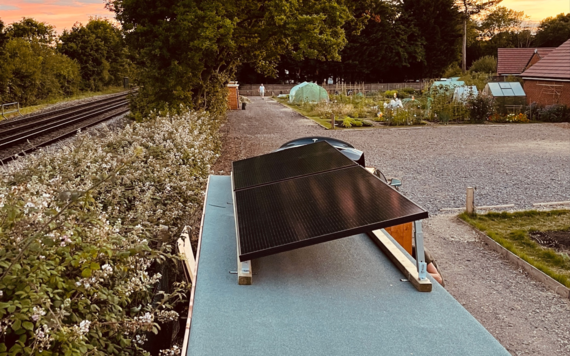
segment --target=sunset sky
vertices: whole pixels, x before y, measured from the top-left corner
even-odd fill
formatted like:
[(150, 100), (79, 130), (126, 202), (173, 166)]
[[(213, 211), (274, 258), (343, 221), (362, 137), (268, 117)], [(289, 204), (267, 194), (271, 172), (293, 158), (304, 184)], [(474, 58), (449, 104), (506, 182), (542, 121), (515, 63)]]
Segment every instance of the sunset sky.
[[(55, 26), (57, 31), (60, 32), (64, 29), (69, 28), (76, 22), (86, 23), (90, 16), (99, 16), (112, 18), (113, 14), (104, 9), (104, 0), (0, 0), (0, 17), (6, 25), (19, 20), (23, 17), (31, 17)], [(539, 21), (545, 17), (554, 16), (560, 13), (566, 13), (570, 12), (570, 0), (503, 0), (501, 5), (519, 11), (524, 11), (534, 21)]]

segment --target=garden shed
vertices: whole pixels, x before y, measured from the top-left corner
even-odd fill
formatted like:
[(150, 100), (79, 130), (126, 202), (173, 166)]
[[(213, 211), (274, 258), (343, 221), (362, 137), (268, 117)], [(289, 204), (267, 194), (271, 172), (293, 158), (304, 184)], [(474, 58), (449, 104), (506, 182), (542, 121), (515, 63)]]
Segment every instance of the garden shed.
[(289, 101), (296, 104), (304, 102), (319, 102), (328, 101), (329, 97), (327, 91), (322, 87), (316, 84), (308, 82), (304, 82), (292, 88), (289, 94)]
[(486, 85), (483, 92), (486, 95), (492, 96), (499, 111), (520, 111), (526, 103), (526, 95), (521, 84), (518, 82), (491, 82)]

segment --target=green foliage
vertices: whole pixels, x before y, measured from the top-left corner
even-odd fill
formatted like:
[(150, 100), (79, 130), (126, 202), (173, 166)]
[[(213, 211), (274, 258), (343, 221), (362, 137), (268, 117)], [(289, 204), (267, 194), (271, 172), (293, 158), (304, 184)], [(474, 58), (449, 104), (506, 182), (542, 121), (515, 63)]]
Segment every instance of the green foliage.
[(126, 46), (120, 29), (116, 27), (107, 19), (92, 18), (85, 26), (77, 22), (70, 30), (64, 30), (57, 47), (59, 52), (73, 59), (80, 65), (82, 81), (81, 80), (81, 89), (90, 91), (98, 91), (110, 85), (120, 85), (124, 76), (129, 76), (129, 62), (127, 58)]
[(522, 24), (525, 18), (524, 12), (515, 11), (502, 6), (498, 6), (488, 13), (483, 20), (482, 20), (478, 29), (482, 39), (487, 40), (503, 32), (509, 32), (518, 30)]
[(446, 78), (459, 77), (462, 75), (462, 71), (457, 62), (453, 62), (444, 72), (442, 76)]
[(526, 112), (526, 116), (531, 120), (546, 122), (570, 122), (570, 107), (563, 105), (554, 105), (543, 107), (533, 104), (528, 107)]
[(303, 2), (268, 1), (261, 5), (255, 2), (230, 2), (218, 0), (174, 1), (158, 0), (151, 6), (144, 0), (112, 0), (106, 4), (116, 15), (125, 30), (128, 43), (136, 53), (137, 63), (141, 69), (139, 82), (141, 89), (133, 109), (140, 112), (148, 112), (158, 104), (160, 110), (166, 107), (175, 108), (182, 104), (217, 112), (225, 110), (224, 88), (240, 63), (249, 63), (258, 71), (268, 75), (274, 75), (281, 55), (288, 53), (295, 59), (313, 58), (320, 60), (340, 60), (339, 52), (346, 42), (343, 25), (349, 21), (356, 21), (349, 9), (354, 4), (349, 1), (332, 0)]
[(481, 72), (471, 71), (460, 77), (460, 80), (464, 81), (468, 86), (476, 86), (480, 92), (484, 89), (487, 83), (492, 79), (493, 75), (489, 73)]
[(477, 95), (469, 98), (467, 102), (467, 107), (469, 111), (469, 116), (472, 121), (478, 122), (482, 122), (488, 119), (493, 112), (493, 99), (485, 95)]
[(384, 97), (389, 98), (393, 98), (394, 96), (394, 94), (398, 94), (398, 91), (396, 90), (388, 90), (384, 92)]
[(12, 23), (6, 30), (6, 35), (10, 38), (21, 38), (31, 43), (36, 42), (47, 45), (52, 45), (55, 41), (57, 36), (56, 35), (54, 27), (43, 22), (39, 22), (31, 18), (23, 18), (21, 21)]
[(497, 69), (497, 58), (493, 56), (484, 56), (475, 61), (470, 67), (469, 72), (474, 73), (496, 73)]
[(555, 17), (550, 17), (543, 20), (540, 24), (536, 34), (535, 43), (536, 47), (558, 47), (570, 38), (570, 13), (565, 14), (561, 13)]
[(181, 228), (200, 213), (204, 187), (210, 167), (220, 149), (217, 133), (221, 120), (204, 114), (186, 111), (180, 115), (170, 115), (140, 124), (129, 125), (123, 130), (93, 137), (85, 134), (55, 152), (40, 152), (25, 160), (16, 162), (1, 173), (0, 202), (0, 317), (0, 353), (7, 352), (11, 355), (150, 355), (141, 348), (148, 335), (156, 334), (161, 326), (178, 319), (178, 314), (173, 310), (178, 304), (188, 305), (189, 289), (181, 275), (174, 276), (163, 291), (156, 292), (157, 284), (165, 273), (180, 263), (174, 248)]
[(22, 38), (11, 38), (5, 45), (0, 57), (0, 102), (20, 102), (21, 106), (34, 104), (46, 98), (68, 96), (77, 92), (80, 78), (79, 67), (73, 60), (57, 52), (51, 47), (36, 41), (29, 42)]

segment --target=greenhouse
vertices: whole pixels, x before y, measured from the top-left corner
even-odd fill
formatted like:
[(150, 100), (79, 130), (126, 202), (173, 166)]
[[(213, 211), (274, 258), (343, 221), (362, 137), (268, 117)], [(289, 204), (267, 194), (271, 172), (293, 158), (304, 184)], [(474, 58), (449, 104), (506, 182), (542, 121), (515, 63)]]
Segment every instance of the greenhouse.
[(497, 110), (501, 111), (504, 113), (509, 112), (509, 113), (522, 110), (526, 103), (526, 94), (523, 89), (522, 85), (518, 82), (493, 82), (487, 84), (482, 93), (493, 97)]
[(322, 87), (316, 84), (308, 82), (304, 82), (292, 88), (289, 94), (289, 101), (296, 104), (304, 102), (317, 102), (328, 101), (329, 99), (327, 91)]
[(477, 87), (473, 85), (471, 86), (466, 86), (456, 87), (454, 92), (453, 99), (455, 101), (461, 102), (464, 103), (471, 97), (477, 97), (479, 93)]

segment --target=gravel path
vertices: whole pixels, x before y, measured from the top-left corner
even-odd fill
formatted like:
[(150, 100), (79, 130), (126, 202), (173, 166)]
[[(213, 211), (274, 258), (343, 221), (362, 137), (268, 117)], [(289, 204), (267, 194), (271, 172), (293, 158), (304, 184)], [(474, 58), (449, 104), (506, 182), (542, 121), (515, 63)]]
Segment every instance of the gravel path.
[(343, 131), (326, 131), (313, 122), (272, 100), (253, 97), (246, 110), (230, 112), (228, 122), (223, 126), (224, 144), (221, 159), (212, 167), (216, 173), (230, 173), (232, 161), (270, 152), (289, 140), (305, 136), (330, 136), (344, 140), (365, 152), (368, 164), (378, 167), (388, 176), (403, 178), (403, 193), (430, 211), (432, 217), (425, 222), (426, 245), (435, 256), (446, 280), (446, 289), (514, 355), (570, 355), (570, 302), (551, 292), (493, 252), (485, 248), (470, 228), (458, 222), (453, 215), (438, 214), (441, 208), (459, 207), (464, 206), (466, 186), (476, 186), (476, 205), (516, 204), (518, 209), (533, 207), (531, 203), (570, 200), (570, 125), (558, 124), (441, 126)]
[[(252, 97), (246, 111), (230, 112), (231, 135), (227, 136), (235, 159), (248, 157), (269, 152), (289, 140), (304, 136), (328, 136), (345, 140), (364, 152), (368, 165), (378, 167), (386, 176), (402, 178), (402, 192), (431, 213), (437, 213), (443, 208), (465, 207), (465, 191), (468, 186), (476, 187), (475, 199), (478, 206), (515, 204), (515, 209), (532, 208), (532, 203), (570, 200), (570, 128), (564, 125), (550, 124), (433, 126), (426, 127), (355, 130), (324, 130), (313, 122), (272, 100)], [(229, 172), (229, 166), (221, 168)]]

